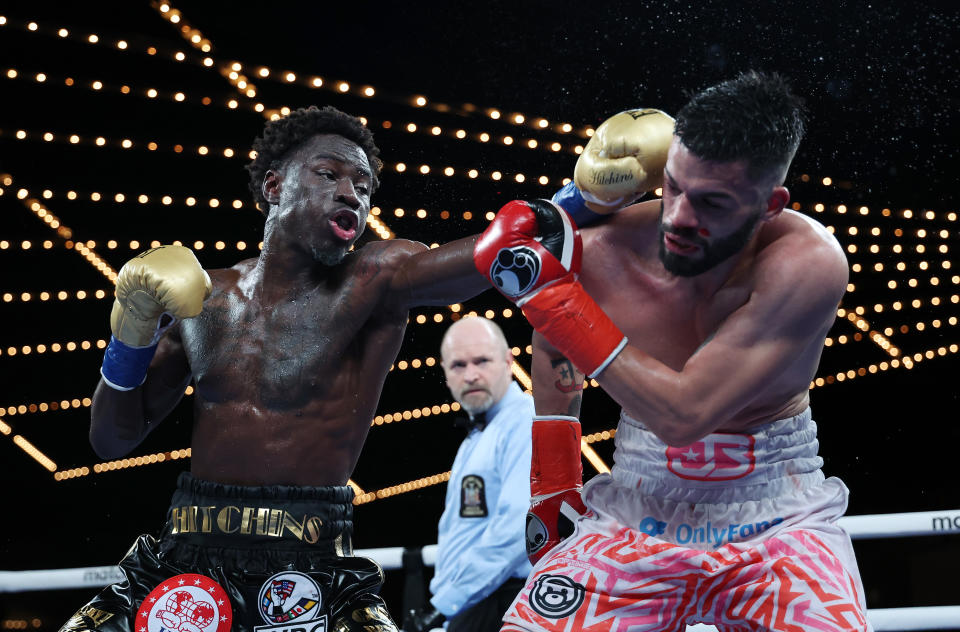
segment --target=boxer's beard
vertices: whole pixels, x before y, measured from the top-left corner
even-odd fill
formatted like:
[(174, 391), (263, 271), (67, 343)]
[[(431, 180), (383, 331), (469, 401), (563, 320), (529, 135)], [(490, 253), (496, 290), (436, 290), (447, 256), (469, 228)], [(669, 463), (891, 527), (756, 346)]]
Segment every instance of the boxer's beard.
[[(742, 250), (749, 241), (763, 213), (763, 209), (759, 208), (756, 213), (747, 218), (744, 222), (734, 233), (710, 243), (700, 237), (694, 228), (677, 228), (663, 224), (663, 201), (661, 201), (658, 223), (659, 247), (659, 258), (667, 271), (677, 276), (692, 277), (706, 272)], [(664, 243), (664, 232), (671, 232), (700, 247), (701, 257), (697, 259), (676, 254), (667, 250)]]

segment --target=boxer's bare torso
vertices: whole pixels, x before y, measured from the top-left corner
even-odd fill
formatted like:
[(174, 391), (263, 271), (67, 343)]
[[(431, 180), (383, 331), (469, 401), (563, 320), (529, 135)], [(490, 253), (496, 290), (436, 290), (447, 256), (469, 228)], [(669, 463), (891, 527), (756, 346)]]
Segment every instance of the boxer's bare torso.
[[(659, 259), (659, 201), (650, 201), (625, 209), (600, 225), (583, 230), (584, 254), (580, 279), (586, 289), (629, 339), (629, 348), (599, 376), (601, 385), (634, 417), (652, 425), (665, 441), (672, 438), (669, 428), (674, 414), (679, 418), (698, 406), (686, 400), (705, 400), (702, 407), (708, 410), (715, 392), (733, 391), (729, 400), (717, 401), (713, 411), (723, 411), (719, 424), (701, 418), (705, 431), (735, 431), (797, 414), (807, 407), (809, 386), (817, 368), (826, 334), (834, 321), (836, 305), (846, 282), (845, 261), (835, 239), (821, 226), (797, 213), (786, 211), (764, 223), (744, 250), (710, 273), (686, 278), (669, 273)], [(555, 412), (579, 413), (579, 398), (559, 387), (551, 388), (542, 382), (535, 390), (539, 414)], [(571, 367), (538, 335), (538, 345), (553, 356), (553, 384), (562, 384), (561, 373)], [(764, 356), (750, 350), (753, 344), (772, 350)], [(755, 335), (761, 327), (770, 327), (771, 335)], [(784, 314), (781, 309), (796, 312), (798, 305), (805, 313)], [(795, 326), (786, 319), (795, 317), (803, 326)], [(810, 282), (794, 282), (805, 274)], [(680, 443), (692, 437), (683, 434)]]
[(348, 209), (365, 222), (370, 196), (360, 194), (368, 164), (357, 146), (338, 136), (320, 135), (307, 144), (294, 159), (294, 167), (266, 180), (278, 203), (268, 219), (263, 251), (259, 258), (244, 261), (231, 268), (208, 271), (214, 288), (199, 316), (179, 322), (162, 338), (144, 384), (133, 391), (116, 391), (101, 381), (94, 398), (90, 441), (105, 458), (126, 454), (174, 409), (189, 383), (195, 383), (191, 470), (199, 478), (232, 484), (345, 485), (355, 466), (375, 412), (386, 375), (400, 348), (411, 306), (458, 303), (489, 287), (472, 265), (473, 237), (432, 249), (407, 240), (375, 241), (348, 253), (337, 264), (322, 263), (316, 252), (347, 247), (351, 242), (335, 221)]
[[(771, 223), (763, 226), (754, 250), (745, 253), (726, 281), (718, 287), (698, 283), (698, 279), (673, 276), (665, 271), (657, 256), (657, 226), (658, 204), (652, 203), (621, 214), (608, 224), (586, 233), (584, 248), (591, 261), (601, 264), (586, 267), (581, 277), (588, 292), (595, 297), (633, 344), (679, 372), (698, 349), (730, 316), (749, 301), (765, 269), (764, 261), (787, 256), (790, 241), (820, 240), (824, 237), (814, 233), (809, 221), (787, 211)], [(815, 335), (810, 336), (794, 359), (778, 375), (771, 375), (754, 400), (734, 417), (723, 430), (736, 430), (754, 424), (795, 415), (807, 407), (810, 383), (818, 365), (826, 333), (834, 321), (835, 314), (823, 314)], [(620, 271), (612, 276), (608, 271)]]
[(407, 322), (409, 293), (396, 290), (397, 277), (414, 256), (464, 257), (470, 243), (450, 244), (445, 252), (426, 251), (422, 245), (398, 240), (372, 243), (348, 255), (338, 267), (318, 269), (316, 276), (304, 275), (304, 286), (263, 284), (255, 260), (245, 261), (230, 269), (209, 271), (214, 288), (200, 316), (180, 322), (163, 338), (149, 373), (144, 413), (148, 427), (160, 422), (177, 402), (190, 382), (195, 382), (191, 472), (203, 479), (239, 484), (277, 484), (320, 485), (345, 484), (355, 466), (374, 415), (386, 375), (400, 347)]

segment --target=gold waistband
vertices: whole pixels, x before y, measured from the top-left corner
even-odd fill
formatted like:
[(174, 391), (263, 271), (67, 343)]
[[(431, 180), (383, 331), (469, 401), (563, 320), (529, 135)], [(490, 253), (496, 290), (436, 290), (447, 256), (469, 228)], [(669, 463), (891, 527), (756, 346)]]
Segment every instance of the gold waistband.
[[(214, 536), (245, 536), (297, 541), (310, 545), (329, 544), (323, 519), (316, 515), (291, 513), (283, 509), (236, 505), (188, 505), (170, 507), (167, 531), (170, 535), (207, 534)], [(343, 533), (334, 539), (334, 547), (340, 555), (344, 555)]]

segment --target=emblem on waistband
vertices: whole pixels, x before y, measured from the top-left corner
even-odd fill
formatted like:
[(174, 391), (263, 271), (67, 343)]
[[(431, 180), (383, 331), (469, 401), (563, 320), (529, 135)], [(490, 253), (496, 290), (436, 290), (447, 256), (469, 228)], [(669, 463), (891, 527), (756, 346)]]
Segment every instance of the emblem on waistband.
[(230, 632), (232, 619), (232, 606), (224, 589), (211, 578), (197, 574), (182, 574), (170, 578), (153, 589), (142, 603), (137, 614), (135, 631), (140, 632)]
[(461, 484), (461, 503), (459, 515), (466, 518), (485, 517), (488, 515), (488, 511), (485, 496), (485, 488), (483, 478), (477, 475), (468, 475), (463, 477)]
[(717, 433), (705, 437), (701, 440), (684, 447), (667, 447), (666, 452), (668, 470), (679, 477), (690, 480), (711, 481), (723, 481), (741, 478), (751, 473), (755, 468), (754, 439), (752, 435), (728, 433)]
[(557, 619), (567, 617), (575, 612), (583, 603), (585, 596), (585, 586), (565, 576), (547, 574), (538, 577), (529, 594), (529, 603), (533, 610), (545, 618)]
[(284, 630), (294, 623), (298, 624), (295, 628), (313, 632), (325, 632), (327, 628), (327, 615), (321, 616), (321, 598), (319, 586), (313, 578), (306, 574), (294, 571), (288, 571), (274, 575), (264, 583), (259, 592), (258, 604), (261, 616), (265, 622), (272, 625), (255, 627), (256, 631), (273, 630)]

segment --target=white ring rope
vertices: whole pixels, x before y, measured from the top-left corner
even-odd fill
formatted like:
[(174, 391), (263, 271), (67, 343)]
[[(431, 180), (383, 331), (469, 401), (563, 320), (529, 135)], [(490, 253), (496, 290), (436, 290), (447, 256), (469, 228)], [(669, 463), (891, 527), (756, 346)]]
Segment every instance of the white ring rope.
[[(842, 517), (838, 522), (853, 539), (889, 538), (949, 534), (960, 534), (960, 510), (937, 511), (853, 516)], [(19, 571), (0, 571), (0, 593), (101, 587), (124, 579), (117, 565), (81, 568)], [(948, 606), (872, 609), (868, 611), (868, 618), (878, 632), (885, 631), (951, 629), (960, 629), (960, 605)], [(401, 569), (404, 548), (400, 547), (357, 549), (355, 555), (372, 558), (386, 570)], [(429, 545), (422, 548), (423, 563), (430, 567), (435, 563), (437, 545)], [(688, 632), (706, 632), (715, 629), (711, 626), (699, 624), (688, 628)]]
[[(918, 630), (945, 630), (960, 629), (960, 606), (939, 606), (935, 607), (924, 607), (869, 609), (866, 616), (876, 632), (898, 632)], [(702, 624), (687, 626), (687, 632), (716, 632), (716, 628), (710, 625)]]
[(846, 530), (852, 539), (865, 539), (935, 535), (951, 533), (960, 533), (960, 510), (937, 511), (850, 516), (839, 518), (839, 525)]

